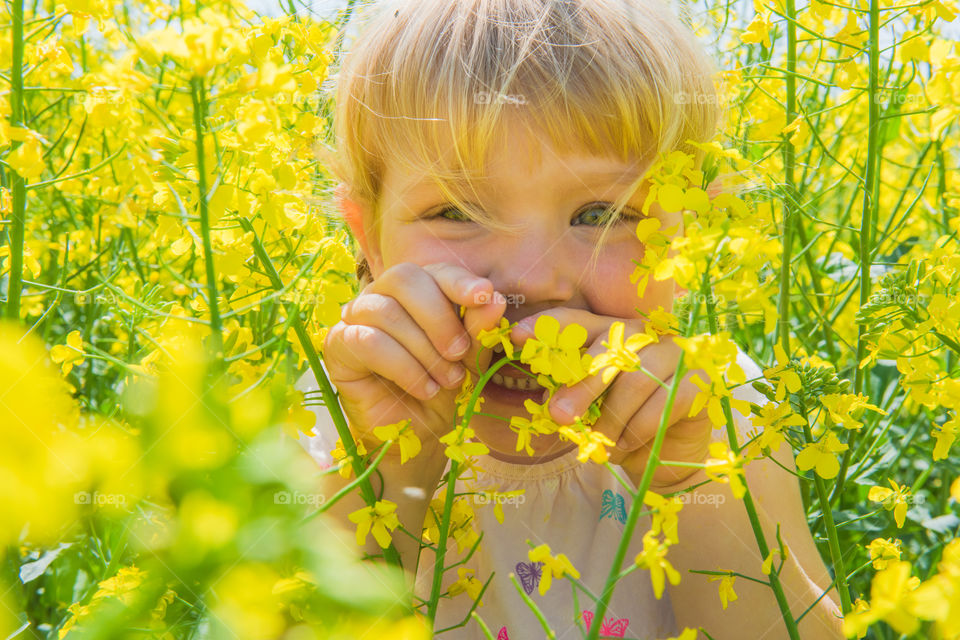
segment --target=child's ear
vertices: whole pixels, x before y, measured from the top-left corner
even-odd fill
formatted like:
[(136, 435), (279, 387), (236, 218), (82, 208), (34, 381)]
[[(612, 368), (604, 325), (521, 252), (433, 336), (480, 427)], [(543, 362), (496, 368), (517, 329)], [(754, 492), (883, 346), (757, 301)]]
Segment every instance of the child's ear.
[(341, 182), (334, 190), (335, 199), (343, 217), (360, 246), (361, 251), (376, 274), (380, 271), (381, 261), (378, 238), (375, 233), (368, 234), (373, 219), (372, 212), (354, 200), (347, 197), (347, 186)]

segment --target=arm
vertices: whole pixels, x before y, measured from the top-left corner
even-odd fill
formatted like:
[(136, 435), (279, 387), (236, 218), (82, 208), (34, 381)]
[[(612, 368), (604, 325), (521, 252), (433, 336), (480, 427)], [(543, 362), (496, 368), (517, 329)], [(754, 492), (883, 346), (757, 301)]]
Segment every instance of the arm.
[[(690, 569), (732, 571), (760, 579), (768, 578), (761, 571), (762, 558), (743, 501), (732, 496), (728, 484), (710, 482), (692, 491), (678, 515), (680, 544), (670, 547), (667, 558), (682, 575), (678, 586), (667, 585), (679, 628), (701, 626), (717, 640), (732, 638), (788, 638), (773, 591), (767, 586), (738, 577), (734, 587), (739, 599), (730, 603), (727, 611), (722, 610), (718, 592), (718, 582), (709, 582), (706, 575), (689, 573)], [(832, 581), (808, 528), (797, 479), (768, 459), (759, 459), (746, 465), (745, 474), (769, 548), (777, 549), (776, 524), (780, 524), (781, 537), (790, 551), (780, 573), (781, 584), (795, 619), (817, 600)], [(798, 624), (800, 638), (843, 639), (837, 591), (832, 588)], [(794, 469), (794, 455), (785, 443), (773, 456), (787, 469)], [(709, 479), (701, 469), (681, 484), (658, 491), (669, 493)], [(751, 388), (741, 387), (732, 392), (734, 396), (758, 403), (767, 401)], [(733, 414), (740, 433), (740, 444), (746, 441), (747, 419), (734, 409)], [(774, 569), (781, 563), (778, 554), (774, 559)], [(718, 438), (725, 440), (725, 432), (717, 432)]]

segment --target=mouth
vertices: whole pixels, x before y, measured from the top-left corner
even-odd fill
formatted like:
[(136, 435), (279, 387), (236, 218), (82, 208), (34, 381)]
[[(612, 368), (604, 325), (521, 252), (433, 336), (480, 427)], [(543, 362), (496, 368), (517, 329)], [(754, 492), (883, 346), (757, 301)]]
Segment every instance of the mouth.
[[(507, 404), (513, 404), (522, 405), (526, 399), (532, 399), (539, 402), (546, 388), (537, 383), (536, 378), (530, 371), (529, 365), (517, 362), (513, 362), (502, 367), (495, 373), (491, 377), (484, 389), (484, 394), (489, 393), (492, 399)], [(497, 360), (505, 354), (502, 344), (497, 343), (491, 350), (494, 355), (493, 359)], [(524, 371), (519, 371), (518, 367)]]

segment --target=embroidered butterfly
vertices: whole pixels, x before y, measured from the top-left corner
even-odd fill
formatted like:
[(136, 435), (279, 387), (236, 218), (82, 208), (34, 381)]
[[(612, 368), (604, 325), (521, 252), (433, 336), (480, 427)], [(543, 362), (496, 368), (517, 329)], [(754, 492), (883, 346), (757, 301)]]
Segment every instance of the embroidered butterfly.
[(508, 636), (506, 627), (504, 626), (505, 627), (501, 627), (497, 636), (497, 640), (509, 640), (509, 636)]
[[(600, 636), (617, 637), (621, 638), (625, 637), (629, 621), (627, 618), (616, 619), (612, 617), (605, 618), (601, 625)], [(594, 612), (585, 609), (581, 614), (588, 632), (594, 616)]]
[(516, 575), (520, 578), (522, 588), (528, 595), (532, 593), (541, 581), (543, 562), (518, 562), (515, 568)]
[(602, 499), (600, 519), (610, 516), (621, 523), (625, 523), (627, 518), (625, 499), (621, 494), (613, 492), (609, 489), (605, 489), (602, 494)]

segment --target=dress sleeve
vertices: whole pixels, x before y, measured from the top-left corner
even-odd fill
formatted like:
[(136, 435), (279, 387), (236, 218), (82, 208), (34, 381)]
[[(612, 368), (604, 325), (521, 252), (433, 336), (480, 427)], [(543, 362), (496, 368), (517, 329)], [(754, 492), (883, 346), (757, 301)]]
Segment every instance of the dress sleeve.
[(331, 453), (335, 447), (339, 436), (319, 390), (319, 385), (312, 370), (308, 369), (295, 384), (295, 388), (304, 393), (304, 407), (315, 415), (315, 420), (312, 437), (300, 432), (298, 442), (318, 464), (323, 469), (331, 467), (334, 463)]

